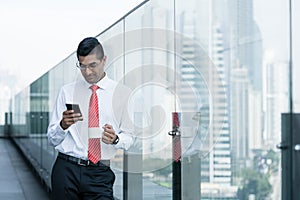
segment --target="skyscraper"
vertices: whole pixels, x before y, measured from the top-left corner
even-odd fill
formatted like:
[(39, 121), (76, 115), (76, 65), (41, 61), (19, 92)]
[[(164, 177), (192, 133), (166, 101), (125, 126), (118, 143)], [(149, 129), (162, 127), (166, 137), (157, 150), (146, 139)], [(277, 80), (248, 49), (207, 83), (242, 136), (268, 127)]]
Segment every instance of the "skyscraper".
[[(237, 184), (240, 182), (236, 176), (240, 169), (251, 165), (251, 151), (253, 148), (251, 141), (250, 133), (262, 134), (262, 125), (263, 118), (255, 118), (256, 126), (249, 127), (255, 111), (255, 116), (262, 114), (262, 94), (262, 46), (261, 35), (253, 16), (253, 1), (249, 0), (245, 1), (241, 0), (229, 1), (230, 12), (228, 12), (229, 18), (230, 46), (230, 67), (229, 71), (230, 83), (230, 126), (232, 161), (233, 184)], [(257, 106), (252, 111), (248, 108), (254, 103), (249, 104), (249, 98), (258, 102)]]
[(215, 23), (212, 27), (212, 40), (211, 45), (212, 53), (212, 61), (214, 65), (218, 72), (215, 78), (221, 81), (213, 81), (219, 84), (215, 87), (217, 88), (216, 107), (214, 111), (219, 116), (218, 119), (221, 120), (216, 123), (222, 124), (222, 128), (213, 132), (215, 143), (213, 150), (213, 180), (212, 182), (216, 183), (220, 183), (230, 185), (231, 181), (231, 173), (230, 144), (229, 121), (228, 110), (227, 88), (227, 80), (225, 70), (224, 47), (224, 37), (220, 23)]
[(233, 184), (237, 184), (239, 182), (236, 178), (237, 174), (239, 173), (241, 169), (245, 168), (250, 155), (249, 152), (249, 139), (248, 128), (249, 114), (248, 116), (249, 110), (248, 104), (249, 96), (249, 85), (248, 72), (246, 67), (240, 66), (240, 68), (235, 68), (231, 70), (231, 90), (230, 94), (231, 112), (230, 110), (231, 116), (231, 144), (232, 166), (233, 180)]
[(281, 113), (286, 112), (288, 108), (288, 100), (287, 102), (288, 96), (288, 63), (283, 62), (273, 63), (270, 59), (266, 58), (264, 66), (264, 91), (263, 96), (264, 102), (265, 120), (265, 124), (264, 143), (266, 147), (271, 148), (278, 144), (280, 140), (281, 136)]
[[(199, 94), (201, 101), (200, 115), (201, 117), (201, 128), (199, 135), (201, 138), (201, 182), (216, 183), (221, 184), (230, 185), (231, 181), (230, 137), (229, 132), (229, 119), (227, 110), (228, 108), (226, 96), (226, 81), (224, 53), (224, 39), (220, 24), (217, 23), (206, 28), (199, 28), (200, 25), (195, 19), (197, 15), (194, 11), (181, 13), (182, 22), (179, 30), (190, 38), (182, 40), (182, 50), (181, 55), (184, 58), (181, 63), (181, 70), (182, 78), (191, 84)], [(197, 108), (190, 108), (192, 99), (190, 94), (184, 93), (182, 107), (195, 110)], [(210, 33), (212, 34), (211, 41), (204, 40), (209, 43), (202, 44), (200, 36), (204, 38)], [(201, 44), (204, 48), (200, 48)], [(181, 91), (184, 92), (183, 87)]]

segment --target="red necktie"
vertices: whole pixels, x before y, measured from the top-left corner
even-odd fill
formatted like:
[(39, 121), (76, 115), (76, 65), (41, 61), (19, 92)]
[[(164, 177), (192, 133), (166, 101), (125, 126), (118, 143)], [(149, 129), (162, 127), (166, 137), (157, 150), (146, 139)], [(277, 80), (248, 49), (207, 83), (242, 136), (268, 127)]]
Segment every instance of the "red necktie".
[[(97, 89), (99, 89), (99, 86), (95, 85), (93, 85), (90, 87), (92, 90), (92, 94), (90, 100), (89, 108), (88, 125), (89, 128), (98, 127), (99, 127), (99, 117), (98, 102), (98, 98), (96, 92)], [(88, 159), (94, 163), (97, 163), (101, 158), (101, 154), (100, 137), (98, 138), (89, 138), (88, 145)]]

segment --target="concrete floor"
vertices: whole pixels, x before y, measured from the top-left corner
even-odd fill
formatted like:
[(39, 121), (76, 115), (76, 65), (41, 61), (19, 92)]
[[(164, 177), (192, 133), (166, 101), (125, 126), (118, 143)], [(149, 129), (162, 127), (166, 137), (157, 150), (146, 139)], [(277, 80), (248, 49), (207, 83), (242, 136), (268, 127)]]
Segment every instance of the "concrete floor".
[(0, 138), (0, 199), (3, 200), (45, 200), (49, 199), (49, 195), (39, 179), (34, 173), (33, 169), (31, 169), (25, 160), (12, 142), (8, 139), (4, 138)]

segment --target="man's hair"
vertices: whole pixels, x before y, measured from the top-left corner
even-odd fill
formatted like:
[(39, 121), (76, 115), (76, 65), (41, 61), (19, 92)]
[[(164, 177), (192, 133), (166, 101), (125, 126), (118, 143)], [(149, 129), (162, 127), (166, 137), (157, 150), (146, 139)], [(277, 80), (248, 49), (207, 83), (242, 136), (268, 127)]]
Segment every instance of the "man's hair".
[(104, 53), (103, 48), (101, 44), (96, 38), (92, 37), (88, 37), (84, 39), (79, 43), (77, 50), (77, 59), (79, 59), (79, 56), (86, 56), (90, 54), (96, 54), (97, 58), (97, 59), (102, 60)]

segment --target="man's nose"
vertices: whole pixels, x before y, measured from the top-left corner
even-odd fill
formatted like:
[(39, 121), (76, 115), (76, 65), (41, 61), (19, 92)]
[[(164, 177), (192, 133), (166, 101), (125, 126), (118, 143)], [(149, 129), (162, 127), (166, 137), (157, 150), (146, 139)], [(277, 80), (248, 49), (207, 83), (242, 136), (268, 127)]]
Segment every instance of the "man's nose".
[(88, 75), (92, 73), (92, 70), (91, 69), (87, 67), (85, 70), (85, 73)]

